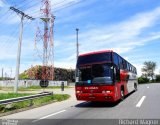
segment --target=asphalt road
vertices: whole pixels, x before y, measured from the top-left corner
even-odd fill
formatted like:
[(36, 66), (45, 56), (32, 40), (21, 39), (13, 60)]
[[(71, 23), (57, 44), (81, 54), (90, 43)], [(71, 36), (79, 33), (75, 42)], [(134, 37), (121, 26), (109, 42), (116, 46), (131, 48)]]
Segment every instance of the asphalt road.
[[(74, 119), (91, 119), (96, 119), (96, 123), (92, 120), (92, 124), (97, 123), (97, 119), (149, 119), (160, 119), (160, 83), (156, 83), (158, 84), (150, 84), (140, 85), (139, 84), (138, 91), (134, 92), (127, 96), (123, 102), (117, 102), (116, 104), (100, 103), (82, 102), (76, 101), (75, 97), (72, 94), (72, 98), (66, 101), (52, 104), (38, 108), (27, 111), (22, 112), (7, 116), (3, 117), (0, 118), (5, 119), (25, 119), (22, 123), (23, 124), (28, 121), (26, 119), (31, 119), (33, 120), (28, 120), (33, 124), (37, 124), (37, 125), (41, 123), (46, 124), (42, 122), (47, 122), (47, 124), (51, 123), (53, 124), (53, 120), (53, 118), (55, 123), (57, 124), (66, 123), (66, 120), (68, 124), (74, 123)], [(72, 93), (74, 93), (74, 90), (72, 90)], [(47, 119), (52, 119), (52, 120), (45, 120)], [(110, 122), (115, 122), (113, 121), (107, 121)], [(160, 120), (158, 124), (159, 125), (160, 124)], [(59, 119), (60, 120), (55, 120), (55, 119)], [(88, 124), (90, 123), (87, 120)]]

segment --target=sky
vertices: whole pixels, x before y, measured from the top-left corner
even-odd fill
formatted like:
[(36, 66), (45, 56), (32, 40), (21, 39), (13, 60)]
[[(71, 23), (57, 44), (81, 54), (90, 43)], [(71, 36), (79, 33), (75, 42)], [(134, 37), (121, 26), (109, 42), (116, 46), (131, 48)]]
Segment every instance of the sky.
[[(76, 62), (76, 28), (79, 28), (79, 50), (80, 54), (94, 51), (105, 50), (112, 50), (116, 52), (126, 59), (137, 68), (138, 74), (140, 77), (141, 73), (141, 69), (145, 61), (153, 61), (157, 63), (156, 73), (159, 73), (160, 69), (160, 48), (160, 1), (158, 0), (51, 0), (51, 5), (52, 13), (55, 17), (54, 30), (54, 63), (55, 67), (59, 67), (71, 69), (75, 68)], [(20, 72), (22, 72), (32, 66), (42, 64), (42, 61), (39, 56), (42, 52), (41, 46), (38, 48), (38, 52), (35, 48), (35, 37), (36, 31), (38, 26), (42, 28), (43, 24), (40, 20), (41, 15), (40, 10), (43, 4), (42, 4), (41, 0), (0, 0), (0, 25), (0, 69), (4, 68), (4, 75), (14, 77), (15, 74), (17, 50), (19, 37), (20, 21), (20, 16), (16, 14), (16, 13), (9, 9), (9, 7), (13, 6), (23, 11), (36, 19), (32, 21), (25, 19), (24, 24), (21, 59)], [(44, 44), (40, 43), (39, 42), (39, 46)]]

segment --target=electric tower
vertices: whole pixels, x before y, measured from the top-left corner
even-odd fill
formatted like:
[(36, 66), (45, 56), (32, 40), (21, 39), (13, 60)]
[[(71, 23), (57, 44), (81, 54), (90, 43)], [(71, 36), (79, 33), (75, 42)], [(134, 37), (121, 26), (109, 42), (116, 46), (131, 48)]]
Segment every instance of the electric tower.
[[(42, 72), (40, 73), (41, 77), (40, 75), (41, 80), (45, 80), (43, 81), (49, 80), (53, 80), (54, 78), (54, 47), (53, 30), (55, 17), (52, 15), (51, 10), (51, 4), (50, 0), (42, 0), (42, 4), (43, 3), (41, 10), (40, 8), (41, 14), (40, 20), (42, 23), (40, 24), (43, 24), (43, 28), (42, 26), (38, 26), (36, 34), (35, 45), (35, 46), (37, 50), (41, 47), (39, 46), (41, 43), (42, 49), (40, 51), (36, 51), (38, 52), (42, 51), (40, 55), (39, 56), (41, 57), (42, 61)], [(38, 47), (37, 45), (38, 43)]]

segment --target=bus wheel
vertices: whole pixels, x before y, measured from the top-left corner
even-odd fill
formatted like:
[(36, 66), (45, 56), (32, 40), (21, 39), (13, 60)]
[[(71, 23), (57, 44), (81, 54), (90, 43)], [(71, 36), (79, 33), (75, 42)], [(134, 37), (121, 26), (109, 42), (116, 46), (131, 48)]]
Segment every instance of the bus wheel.
[(125, 100), (124, 99), (124, 90), (122, 88), (120, 94), (121, 92), (121, 101)]
[(135, 91), (137, 91), (137, 84), (135, 82), (134, 87)]

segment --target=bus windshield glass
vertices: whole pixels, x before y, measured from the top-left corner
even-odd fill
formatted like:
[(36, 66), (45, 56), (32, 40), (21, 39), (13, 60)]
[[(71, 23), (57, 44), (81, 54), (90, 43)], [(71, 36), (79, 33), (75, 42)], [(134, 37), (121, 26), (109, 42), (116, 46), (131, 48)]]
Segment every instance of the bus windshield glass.
[(84, 85), (89, 84), (87, 85), (94, 84), (112, 84), (113, 82), (113, 66), (112, 66), (109, 64), (93, 64), (95, 65), (91, 65), (80, 67), (78, 69), (78, 77), (77, 75), (78, 79), (77, 84), (86, 84)]
[(79, 57), (77, 63), (77, 67), (84, 65), (89, 65), (90, 64), (104, 62), (104, 63), (107, 62), (105, 63), (113, 61), (111, 59), (111, 53), (109, 52), (105, 53), (93, 54), (92, 55), (82, 56)]

